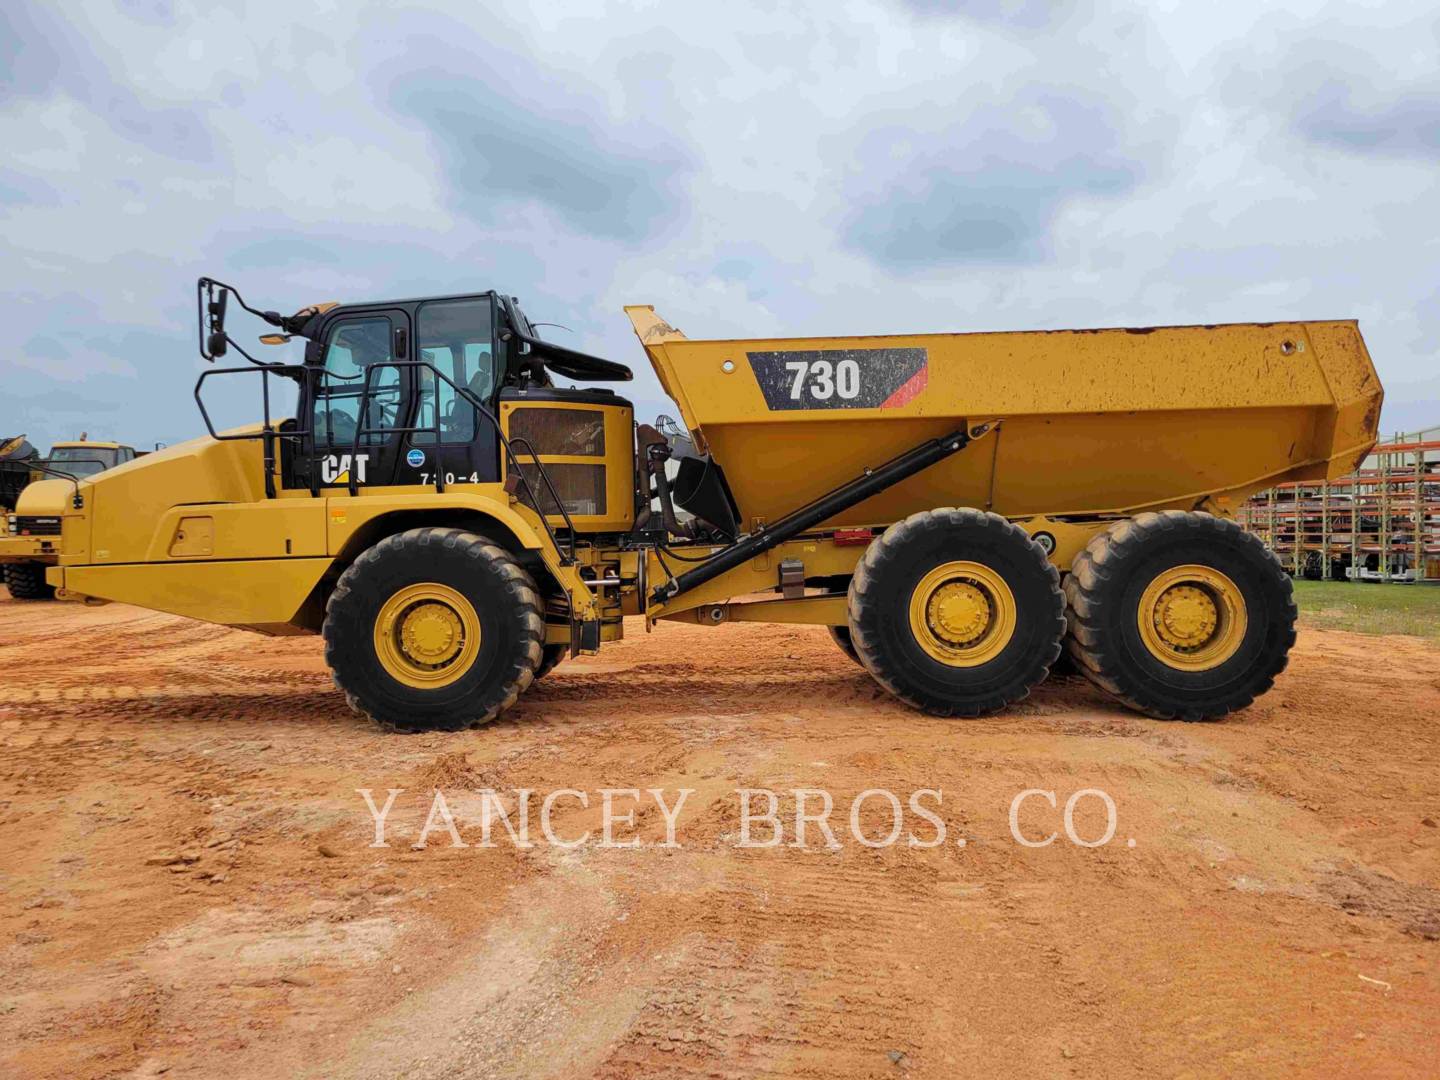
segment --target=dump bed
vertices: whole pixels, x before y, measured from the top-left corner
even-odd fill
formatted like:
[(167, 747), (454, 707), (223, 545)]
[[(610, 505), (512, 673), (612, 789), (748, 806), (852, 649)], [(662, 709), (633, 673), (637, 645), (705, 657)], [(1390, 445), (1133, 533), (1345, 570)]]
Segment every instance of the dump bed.
[(722, 466), (746, 527), (779, 517), (913, 446), (961, 427), (1000, 420), (999, 429), (957, 455), (864, 502), (831, 524), (883, 524), (931, 507), (959, 505), (992, 509), (1006, 516), (1125, 514), (1160, 508), (1231, 510), (1249, 493), (1277, 483), (1338, 477), (1352, 470), (1375, 442), (1383, 392), (1355, 321), (1344, 321), (1089, 330), (753, 340), (689, 340), (646, 306), (625, 308), (661, 380), (697, 441)]

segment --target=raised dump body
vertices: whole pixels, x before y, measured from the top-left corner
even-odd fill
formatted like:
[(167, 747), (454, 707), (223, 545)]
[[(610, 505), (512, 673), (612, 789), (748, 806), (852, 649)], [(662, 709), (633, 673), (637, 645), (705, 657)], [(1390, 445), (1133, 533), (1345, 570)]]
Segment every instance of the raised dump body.
[(723, 469), (745, 528), (775, 519), (886, 459), (961, 427), (1000, 420), (1000, 430), (983, 442), (885, 490), (834, 519), (830, 525), (882, 525), (930, 507), (960, 505), (992, 510), (1006, 517), (1124, 515), (1167, 508), (1230, 513), (1247, 494), (1280, 482), (1338, 477), (1354, 469), (1375, 441), (1383, 392), (1355, 321), (1342, 321), (1090, 330), (738, 340), (689, 340), (645, 305), (626, 309), (666, 391), (675, 399), (695, 439)]

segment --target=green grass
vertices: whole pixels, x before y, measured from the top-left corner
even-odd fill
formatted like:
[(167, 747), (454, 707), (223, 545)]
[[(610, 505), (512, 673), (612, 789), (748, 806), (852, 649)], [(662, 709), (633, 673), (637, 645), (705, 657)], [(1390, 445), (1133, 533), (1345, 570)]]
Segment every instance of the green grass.
[(1400, 634), (1419, 636), (1440, 643), (1440, 586), (1298, 581), (1294, 585), (1302, 625), (1379, 635)]

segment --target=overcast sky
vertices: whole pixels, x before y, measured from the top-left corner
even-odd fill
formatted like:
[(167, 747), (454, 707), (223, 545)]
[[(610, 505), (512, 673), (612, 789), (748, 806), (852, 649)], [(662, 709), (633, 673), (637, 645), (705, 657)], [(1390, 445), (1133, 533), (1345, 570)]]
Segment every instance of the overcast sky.
[[(519, 296), (533, 318), (567, 325), (546, 334), (636, 367), (631, 393), (644, 420), (668, 410), (620, 307), (648, 302), (693, 337), (942, 331), (1357, 317), (1387, 388), (1386, 430), (1440, 421), (1440, 17), (1433, 2), (1108, 4), (1030, 0), (831, 0), (825, 3), (493, 3), (333, 5), (135, 2), (3, 3), (0, 11), (0, 438), (26, 430), (39, 445), (86, 431), (147, 446), (202, 431), (190, 394), (196, 373), (194, 279), (204, 272), (233, 281), (257, 305), (289, 311), (316, 300), (354, 301), (499, 288)], [(258, 412), (258, 387), (233, 386), (235, 421)]]

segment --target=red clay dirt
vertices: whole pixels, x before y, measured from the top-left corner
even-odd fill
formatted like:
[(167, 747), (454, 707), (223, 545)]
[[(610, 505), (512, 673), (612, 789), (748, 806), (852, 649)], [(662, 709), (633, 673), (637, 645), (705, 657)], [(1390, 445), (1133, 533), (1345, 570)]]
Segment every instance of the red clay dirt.
[[(1250, 709), (1218, 724), (1163, 723), (1122, 711), (1078, 678), (1055, 678), (1006, 715), (977, 721), (934, 720), (893, 702), (817, 628), (665, 626), (556, 669), (496, 725), (458, 735), (384, 735), (345, 709), (313, 639), (266, 639), (116, 605), (99, 609), (0, 600), (0, 955), (0, 1075), (12, 1077), (634, 1077), (1435, 1076), (1440, 1051), (1440, 649), (1417, 640), (1306, 630), (1277, 689)], [(467, 844), (481, 838), (479, 788), (588, 791), (592, 807), (558, 803), (554, 831), (565, 839), (600, 826), (599, 788), (695, 789), (679, 814), (675, 849), (648, 794), (636, 817), (643, 848), (453, 847), (443, 829), (411, 849), (439, 787)], [(823, 788), (834, 794), (838, 848), (739, 848), (739, 787), (776, 789)], [(868, 788), (942, 791), (943, 846), (866, 848), (849, 834), (850, 801)], [(1063, 805), (1077, 790), (1103, 789), (1117, 806), (1115, 839), (1089, 849), (1064, 837)], [(358, 789), (400, 788), (382, 849)], [(1058, 808), (1032, 796), (1017, 817), (1025, 838), (1061, 833), (1048, 847), (1025, 848), (1010, 833), (1011, 800), (1032, 787), (1055, 792)], [(1075, 835), (1090, 841), (1106, 829), (1101, 798), (1076, 803)], [(889, 811), (872, 798), (859, 819), (870, 837), (888, 831)], [(935, 831), (906, 809), (905, 830), (926, 841)]]

